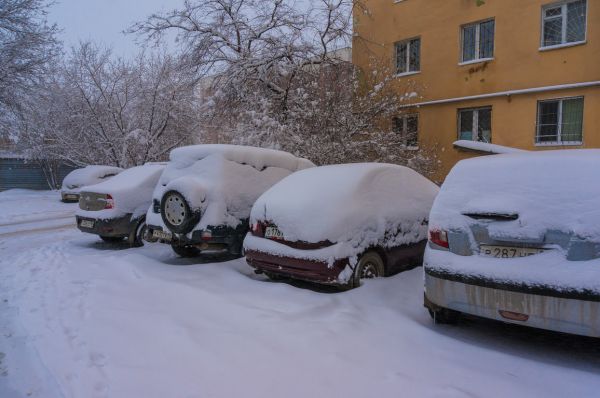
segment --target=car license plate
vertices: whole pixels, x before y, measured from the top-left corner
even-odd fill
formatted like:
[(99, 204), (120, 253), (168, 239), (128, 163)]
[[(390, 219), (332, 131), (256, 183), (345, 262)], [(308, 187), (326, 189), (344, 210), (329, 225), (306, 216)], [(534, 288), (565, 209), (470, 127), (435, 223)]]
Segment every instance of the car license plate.
[(86, 228), (93, 228), (94, 226), (94, 221), (92, 220), (81, 220), (80, 225), (81, 227)]
[(285, 238), (284, 237), (281, 231), (276, 227), (270, 226), (265, 229), (265, 238), (270, 239), (277, 239), (282, 240)]
[(171, 241), (172, 237), (172, 235), (170, 232), (166, 232), (161, 230), (153, 230), (153, 236), (154, 238), (166, 241)]
[(480, 255), (497, 258), (515, 258), (531, 256), (537, 254), (542, 253), (546, 249), (536, 248), (511, 247), (507, 246), (480, 245)]
[(66, 194), (65, 197), (66, 200), (77, 200), (78, 198), (78, 196), (73, 194)]

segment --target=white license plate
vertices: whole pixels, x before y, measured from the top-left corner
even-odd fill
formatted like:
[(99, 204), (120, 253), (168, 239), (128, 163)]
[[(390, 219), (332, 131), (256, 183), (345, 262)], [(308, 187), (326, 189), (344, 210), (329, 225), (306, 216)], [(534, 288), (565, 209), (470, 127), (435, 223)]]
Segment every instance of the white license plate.
[(93, 228), (94, 226), (94, 221), (90, 220), (81, 220), (80, 225), (81, 227), (86, 228)]
[(78, 196), (73, 194), (67, 194), (63, 197), (67, 200), (77, 200), (78, 198)]
[(166, 232), (161, 230), (153, 230), (153, 237), (157, 239), (160, 239), (166, 241), (171, 241), (172, 237), (172, 235), (170, 232)]
[(270, 239), (277, 239), (281, 240), (285, 239), (281, 231), (276, 227), (274, 227), (270, 226), (265, 229), (265, 235), (264, 233), (265, 238)]
[(480, 246), (480, 255), (489, 257), (500, 258), (515, 258), (531, 256), (537, 254), (541, 253), (545, 251), (544, 249), (536, 248), (511, 247), (507, 246), (481, 245)]

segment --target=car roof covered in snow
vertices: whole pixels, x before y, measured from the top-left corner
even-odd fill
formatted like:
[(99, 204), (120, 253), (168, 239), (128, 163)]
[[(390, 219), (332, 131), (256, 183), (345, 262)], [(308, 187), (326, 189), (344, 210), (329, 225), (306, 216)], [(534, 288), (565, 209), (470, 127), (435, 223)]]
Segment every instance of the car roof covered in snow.
[(382, 240), (386, 232), (402, 230), (408, 231), (403, 242), (395, 243), (411, 243), (425, 238), (426, 222), (431, 206), (439, 188), (429, 180), (410, 168), (397, 165), (376, 163), (356, 163), (318, 167), (297, 172), (287, 177), (263, 194), (254, 205), (251, 216), (253, 221), (269, 221), (277, 225), (287, 240), (312, 242), (329, 241), (333, 242), (354, 241), (354, 246), (375, 244)]
[(144, 165), (130, 168), (123, 171), (111, 179), (86, 187), (85, 191), (100, 193), (105, 193), (112, 194), (119, 191), (135, 189), (141, 186), (150, 184), (152, 191), (166, 165), (165, 163), (149, 163)]
[(297, 157), (287, 152), (271, 149), (237, 145), (215, 144), (204, 144), (177, 148), (170, 152), (170, 160), (177, 163), (182, 167), (188, 166), (192, 163), (212, 155), (219, 154), (226, 159), (237, 163), (249, 165), (259, 170), (269, 167), (277, 167), (293, 171), (300, 170), (315, 166), (312, 162), (306, 159)]
[(453, 168), (444, 183), (432, 209), (430, 221), (431, 226), (447, 229), (461, 228), (475, 221), (463, 214), (505, 214), (518, 215), (518, 220), (494, 224), (494, 233), (536, 239), (549, 230), (557, 230), (600, 241), (600, 207), (597, 202), (600, 195), (600, 150), (587, 149), (532, 152), (487, 156), (461, 161)]
[(80, 187), (97, 183), (107, 176), (116, 175), (124, 170), (121, 168), (112, 166), (94, 165), (89, 165), (83, 168), (77, 169), (69, 173), (63, 180), (63, 188), (68, 187)]

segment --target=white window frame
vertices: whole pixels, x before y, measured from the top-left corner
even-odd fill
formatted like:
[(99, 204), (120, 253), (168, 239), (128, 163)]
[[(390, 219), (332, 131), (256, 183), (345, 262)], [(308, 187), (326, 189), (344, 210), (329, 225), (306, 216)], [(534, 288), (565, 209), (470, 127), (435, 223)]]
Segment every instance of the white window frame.
[[(489, 19), (482, 20), (475, 22), (463, 25), (459, 28), (461, 29), (460, 36), (461, 40), (460, 51), (460, 60), (459, 65), (466, 65), (474, 63), (477, 63), (494, 60), (495, 48), (495, 41), (496, 33), (495, 18), (487, 18)], [(480, 58), (480, 44), (481, 24), (491, 21), (494, 21), (493, 53), (492, 57)], [(465, 29), (472, 26), (476, 26), (475, 39), (475, 46), (476, 58), (468, 61), (464, 60), (464, 35)]]
[[(396, 134), (402, 134), (404, 143), (406, 149), (415, 150), (419, 148), (418, 141), (419, 134), (420, 128), (420, 116), (418, 112), (414, 112), (412, 113), (408, 113), (396, 116), (393, 122), (395, 127), (396, 120), (402, 120), (402, 131), (395, 131)], [(408, 145), (408, 117), (416, 117), (417, 121), (417, 128), (415, 133), (415, 137), (417, 145)]]
[(461, 141), (461, 113), (466, 112), (473, 111), (472, 131), (471, 141), (476, 142), (484, 142), (477, 139), (479, 123), (479, 111), (484, 110), (490, 110), (490, 143), (492, 143), (492, 125), (493, 109), (491, 105), (489, 106), (485, 106), (466, 108), (459, 108), (457, 112), (457, 139)]
[[(535, 146), (560, 146), (581, 145), (583, 144), (584, 122), (584, 114), (582, 114), (581, 127), (581, 141), (562, 141), (562, 128), (563, 106), (563, 101), (577, 99), (581, 99), (583, 103), (583, 110), (585, 110), (585, 100), (584, 96), (575, 96), (573, 97), (550, 98), (537, 101), (536, 131), (535, 140)], [(540, 123), (540, 105), (545, 102), (559, 102), (558, 110), (557, 131), (557, 141), (551, 141), (539, 142), (541, 124)]]
[[(584, 33), (584, 37), (581, 41), (567, 42), (567, 30), (568, 26), (567, 9), (568, 4), (569, 4), (580, 0), (565, 0), (541, 6), (542, 7), (541, 20), (540, 51), (551, 50), (553, 49), (574, 46), (583, 44), (587, 42), (588, 21), (589, 15), (589, 0), (586, 0), (586, 17)], [(546, 11), (549, 9), (560, 7), (561, 7), (562, 31), (561, 43), (554, 45), (544, 45), (545, 25), (547, 19), (552, 19), (557, 17), (546, 18)]]
[[(395, 42), (394, 45), (394, 67), (396, 72), (395, 75), (397, 77), (410, 75), (417, 74), (421, 72), (421, 54), (422, 44), (420, 36), (416, 36), (411, 38)], [(410, 66), (411, 42), (418, 39), (419, 41), (419, 70), (413, 71), (409, 70)], [(398, 72), (398, 66), (397, 62), (398, 56), (398, 45), (406, 45), (406, 60), (407, 70), (404, 72)]]

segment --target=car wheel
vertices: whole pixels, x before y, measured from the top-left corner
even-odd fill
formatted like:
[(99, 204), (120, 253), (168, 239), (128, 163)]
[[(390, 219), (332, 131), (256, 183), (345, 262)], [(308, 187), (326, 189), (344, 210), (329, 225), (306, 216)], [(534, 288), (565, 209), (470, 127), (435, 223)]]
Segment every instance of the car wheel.
[(144, 238), (146, 231), (146, 227), (145, 216), (138, 221), (138, 222), (128, 238), (129, 246), (133, 248), (134, 247), (140, 247), (144, 245)]
[(176, 191), (171, 190), (165, 193), (162, 198), (161, 203), (161, 217), (166, 226), (173, 232), (184, 234), (190, 232), (198, 222), (200, 217), (198, 212), (193, 212), (183, 195)]
[(104, 236), (100, 236), (100, 237), (104, 242), (113, 243), (119, 242), (124, 240), (126, 238), (122, 237), (118, 237)]
[(351, 288), (359, 287), (362, 279), (370, 279), (384, 276), (385, 269), (383, 261), (380, 256), (380, 255), (372, 251), (370, 251), (363, 254), (360, 258), (354, 270), (353, 276), (351, 280)]
[(197, 248), (193, 246), (182, 246), (172, 245), (172, 248), (175, 253), (182, 257), (187, 258), (196, 257), (200, 255), (200, 250)]
[(459, 321), (460, 317), (460, 312), (452, 310), (445, 308), (439, 308), (441, 309), (434, 310), (428, 309), (428, 311), (435, 324), (455, 324)]

